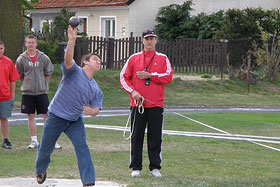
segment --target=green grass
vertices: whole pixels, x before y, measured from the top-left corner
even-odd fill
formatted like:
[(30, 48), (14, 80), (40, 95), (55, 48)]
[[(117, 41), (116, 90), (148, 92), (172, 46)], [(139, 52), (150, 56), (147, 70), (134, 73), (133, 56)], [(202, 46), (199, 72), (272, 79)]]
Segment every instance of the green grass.
[(247, 86), (246, 82), (237, 80), (233, 81), (229, 80), (218, 80), (196, 81), (184, 81), (178, 78), (173, 81), (171, 85), (166, 85), (166, 101), (165, 99), (166, 106), (173, 106), (177, 105), (182, 106), (222, 106), (253, 107), (279, 107), (279, 89), (280, 83), (278, 80), (273, 84), (269, 82), (265, 81), (260, 81), (250, 86), (250, 92), (251, 93), (247, 94)]
[[(163, 135), (162, 158), (162, 173), (164, 177), (161, 179), (156, 179), (149, 176), (146, 143), (144, 143), (143, 164), (143, 176), (140, 178), (130, 178), (129, 159), (129, 141), (124, 139), (121, 131), (116, 131), (87, 129), (87, 139), (91, 152), (96, 171), (96, 176), (97, 180), (108, 180), (117, 182), (131, 186), (237, 186), (280, 186), (279, 169), (280, 160), (278, 152), (261, 147), (248, 142), (221, 140), (180, 136)], [(194, 119), (232, 133), (268, 136), (278, 136), (280, 129), (280, 119), (279, 114), (275, 113), (182, 113), (182, 114)], [(15, 126), (11, 126), (10, 139), (15, 149), (9, 150), (0, 149), (0, 177), (6, 177), (22, 176), (23, 177), (34, 176), (34, 164), (36, 151), (26, 150), (29, 141), (27, 125), (19, 125)], [(59, 142), (63, 147), (63, 149), (54, 151), (48, 171), (48, 178), (61, 178), (78, 179), (79, 177), (74, 150), (68, 138), (64, 134), (59, 138)], [(173, 130), (203, 132), (215, 132), (211, 130), (187, 120), (172, 113), (165, 115), (164, 130)], [(85, 122), (90, 124), (124, 126), (127, 119), (127, 115), (122, 117), (98, 118), (85, 119)], [(41, 137), (42, 127), (38, 127), (38, 136)], [(272, 145), (278, 149), (280, 146)]]
[[(165, 94), (165, 106), (231, 106), (264, 107), (280, 107), (280, 77), (276, 82), (272, 83), (262, 80), (250, 85), (250, 93), (247, 95), (247, 82), (236, 80), (218, 80), (196, 81), (184, 81), (179, 78), (175, 78), (171, 84), (166, 85)], [(127, 107), (130, 101), (129, 96), (125, 91), (121, 89), (119, 82), (119, 75), (120, 71), (116, 70), (100, 70), (94, 77), (101, 88), (104, 96), (103, 105), (105, 107)], [(50, 83), (49, 97), (51, 101), (56, 91), (61, 78), (61, 72), (60, 68), (57, 64)], [(21, 102), (20, 81), (18, 81), (17, 84), (16, 98), (15, 107), (19, 107)], [(180, 75), (185, 75), (187, 74), (177, 73)]]
[(212, 78), (212, 75), (207, 74), (203, 74), (202, 76), (201, 74), (201, 78)]
[[(149, 177), (146, 141), (144, 145), (143, 162), (143, 177), (134, 179), (130, 177), (129, 160), (129, 151), (130, 143), (123, 138), (123, 132), (105, 130), (87, 129), (87, 139), (91, 152), (96, 171), (97, 180), (109, 180), (133, 186), (234, 186), (280, 186), (279, 153), (247, 142), (220, 140), (179, 136), (164, 135), (162, 150), (162, 180)], [(274, 84), (266, 81), (260, 81), (250, 86), (250, 93), (247, 95), (246, 82), (237, 80), (199, 81), (186, 81), (176, 78), (171, 84), (166, 86), (166, 99), (165, 106), (212, 106), (265, 107), (280, 107), (279, 101), (280, 97), (279, 91), (280, 82), (279, 78)], [(183, 113), (194, 119), (231, 133), (267, 136), (279, 136), (280, 126), (280, 118), (278, 113)], [(0, 148), (0, 177), (29, 176), (34, 176), (34, 166), (36, 151), (25, 150), (30, 140), (27, 125), (10, 125), (10, 139), (14, 147), (11, 151)], [(78, 179), (79, 175), (74, 151), (70, 141), (63, 133), (58, 142), (63, 146), (63, 150), (55, 150), (51, 158), (51, 163), (47, 173), (49, 178), (61, 178)], [(121, 89), (119, 83), (119, 71), (113, 70), (102, 70), (94, 76), (104, 94), (103, 107), (129, 107), (129, 95)], [(165, 115), (164, 129), (169, 130), (204, 132), (214, 132), (214, 131), (171, 113)], [(126, 124), (127, 116), (120, 117), (96, 118), (84, 119), (89, 124), (122, 126)], [(54, 96), (61, 77), (60, 69), (57, 65), (50, 84), (49, 99)], [(15, 107), (20, 107), (21, 96), (19, 88), (20, 82), (18, 82)], [(42, 127), (38, 127), (38, 137), (41, 138)], [(280, 149), (280, 145), (272, 145)]]

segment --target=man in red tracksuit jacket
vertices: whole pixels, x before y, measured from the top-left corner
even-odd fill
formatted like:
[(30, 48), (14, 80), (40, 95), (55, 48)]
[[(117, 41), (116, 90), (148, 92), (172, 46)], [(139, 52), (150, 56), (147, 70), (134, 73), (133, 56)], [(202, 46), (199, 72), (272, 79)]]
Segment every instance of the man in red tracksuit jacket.
[[(131, 118), (131, 132), (132, 134), (131, 139), (130, 162), (130, 168), (132, 168), (131, 177), (140, 177), (142, 168), (142, 158), (143, 144), (146, 125), (147, 125), (147, 132), (148, 154), (150, 162), (149, 167), (152, 176), (157, 177), (161, 177), (160, 168), (161, 170), (161, 146), (162, 140), (163, 118), (164, 92), (165, 84), (172, 83), (173, 70), (169, 60), (166, 55), (156, 52), (155, 50), (157, 39), (156, 35), (154, 31), (147, 30), (142, 33), (144, 48), (144, 50), (131, 56), (124, 66), (120, 74), (120, 82), (121, 86), (126, 92), (130, 94)], [(144, 112), (137, 109), (143, 101)]]

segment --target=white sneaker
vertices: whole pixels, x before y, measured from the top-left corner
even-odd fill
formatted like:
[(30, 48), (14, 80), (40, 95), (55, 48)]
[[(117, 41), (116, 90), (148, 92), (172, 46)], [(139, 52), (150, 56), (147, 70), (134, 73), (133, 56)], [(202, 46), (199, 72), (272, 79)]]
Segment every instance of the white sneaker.
[(63, 147), (61, 146), (60, 146), (57, 142), (55, 145), (55, 149), (61, 149)]
[(161, 178), (162, 176), (159, 169), (153, 169), (151, 172), (151, 174), (152, 176), (157, 178)]
[(29, 149), (36, 149), (38, 146), (38, 142), (32, 141), (31, 141), (30, 145), (26, 148)]
[(141, 171), (139, 170), (133, 170), (131, 174), (131, 177), (140, 177), (141, 175)]

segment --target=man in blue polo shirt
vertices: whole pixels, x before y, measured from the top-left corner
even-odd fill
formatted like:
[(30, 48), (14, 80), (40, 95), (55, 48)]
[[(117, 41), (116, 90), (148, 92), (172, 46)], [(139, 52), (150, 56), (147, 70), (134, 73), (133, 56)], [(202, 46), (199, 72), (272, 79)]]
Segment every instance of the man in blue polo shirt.
[(86, 135), (82, 115), (83, 111), (87, 115), (96, 116), (102, 108), (103, 95), (93, 76), (100, 68), (100, 60), (99, 56), (92, 54), (85, 55), (82, 59), (80, 68), (73, 59), (74, 53), (74, 48), (77, 35), (77, 28), (73, 28), (69, 25), (68, 30), (68, 42), (65, 53), (65, 61), (62, 65), (62, 70), (63, 76), (56, 93), (48, 108), (48, 115), (44, 127), (40, 145), (39, 144), (36, 160), (36, 166), (37, 182), (40, 184), (44, 183), (46, 176), (46, 171), (50, 162), (50, 157), (53, 151), (56, 141), (62, 132), (65, 132), (71, 141), (74, 147), (76, 153), (81, 180), (84, 186), (93, 186), (95, 183), (95, 172), (90, 153), (86, 140)]

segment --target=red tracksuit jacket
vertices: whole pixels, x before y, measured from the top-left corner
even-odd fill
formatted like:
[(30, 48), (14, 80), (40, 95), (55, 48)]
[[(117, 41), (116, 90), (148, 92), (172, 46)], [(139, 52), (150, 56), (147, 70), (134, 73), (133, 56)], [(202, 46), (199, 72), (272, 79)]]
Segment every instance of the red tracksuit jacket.
[[(170, 62), (167, 56), (161, 53), (154, 51), (143, 51), (132, 55), (127, 61), (122, 70), (120, 74), (120, 82), (122, 89), (123, 89), (130, 94), (130, 106), (135, 107), (134, 99), (131, 96), (132, 91), (135, 90), (139, 92), (144, 98), (144, 108), (163, 107), (164, 105), (164, 92), (165, 84), (172, 83), (173, 70), (171, 66)], [(145, 85), (145, 81), (138, 78), (136, 74), (137, 71), (143, 71), (145, 70), (153, 75), (150, 80), (150, 85)]]

